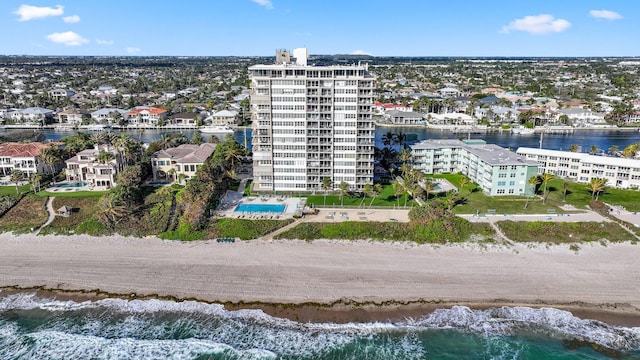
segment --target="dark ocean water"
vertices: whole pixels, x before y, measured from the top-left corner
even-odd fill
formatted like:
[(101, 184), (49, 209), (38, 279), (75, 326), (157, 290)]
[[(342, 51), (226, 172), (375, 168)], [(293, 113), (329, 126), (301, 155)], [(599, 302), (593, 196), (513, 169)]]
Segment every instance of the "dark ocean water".
[(61, 301), (39, 297), (31, 292), (0, 296), (0, 359), (325, 359), (579, 359), (640, 358), (640, 328), (628, 328), (613, 326), (598, 321), (577, 319), (571, 313), (550, 308), (542, 309), (507, 307), (477, 311), (462, 306), (438, 310), (424, 317), (397, 322), (333, 324), (329, 323), (301, 323), (269, 316), (258, 310), (227, 311), (222, 306), (191, 302), (176, 302), (160, 300), (134, 300), (110, 299), (83, 302)]

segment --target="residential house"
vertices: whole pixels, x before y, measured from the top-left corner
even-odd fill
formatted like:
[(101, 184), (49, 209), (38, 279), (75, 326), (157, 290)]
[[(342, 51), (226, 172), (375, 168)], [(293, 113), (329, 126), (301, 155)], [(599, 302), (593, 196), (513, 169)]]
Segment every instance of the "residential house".
[(114, 108), (103, 108), (98, 110), (91, 113), (91, 117), (95, 123), (102, 124), (112, 124), (110, 125), (118, 124), (119, 120), (117, 118), (125, 122), (129, 120), (129, 112), (126, 110)]
[(619, 188), (640, 188), (640, 160), (624, 158), (592, 155), (585, 153), (521, 147), (516, 151), (519, 155), (524, 156), (529, 160), (538, 162), (538, 173), (550, 173), (563, 178), (567, 178), (580, 183), (589, 183), (592, 178), (603, 178), (607, 179), (607, 186)]
[(72, 126), (76, 126), (81, 124), (84, 118), (89, 118), (90, 112), (86, 110), (76, 109), (70, 109), (62, 111), (57, 114), (58, 121), (60, 124), (64, 124)]
[(532, 189), (527, 180), (538, 173), (538, 163), (512, 152), (497, 145), (489, 144), (481, 140), (462, 141), (458, 140), (426, 140), (421, 142), (411, 145), (413, 168), (428, 174), (451, 173), (461, 173), (480, 186), (485, 194), (492, 196), (501, 195), (532, 195)]
[(167, 110), (161, 108), (149, 107), (139, 107), (132, 110), (127, 113), (129, 117), (129, 124), (136, 126), (157, 126), (159, 122), (167, 116), (168, 112)]
[(573, 108), (559, 109), (556, 114), (555, 121), (559, 123), (561, 115), (566, 115), (569, 120), (569, 124), (580, 125), (586, 126), (591, 125), (606, 124), (605, 117), (603, 113), (594, 112), (588, 109), (575, 107)]
[(35, 126), (40, 126), (51, 122), (54, 118), (54, 111), (48, 109), (37, 107), (33, 107), (29, 108), (16, 110), (8, 114), (10, 115), (5, 119), (5, 123), (10, 122), (14, 124), (30, 125)]
[(236, 120), (238, 113), (237, 111), (223, 110), (214, 113), (206, 119), (212, 125), (232, 125), (236, 124)]
[(443, 97), (446, 98), (453, 98), (457, 97), (461, 95), (461, 92), (456, 88), (450, 87), (446, 87), (441, 89), (437, 90), (438, 94)]
[(385, 118), (389, 119), (393, 124), (398, 125), (415, 125), (424, 124), (423, 114), (414, 112), (393, 110), (388, 110), (385, 115)]
[[(91, 187), (96, 187), (106, 189), (114, 187), (116, 183), (116, 178), (118, 171), (122, 166), (120, 157), (117, 156), (114, 147), (107, 145), (97, 145), (92, 149), (84, 150), (78, 153), (73, 157), (65, 161), (66, 165), (66, 179), (70, 182), (85, 182)], [(99, 161), (99, 154), (104, 151), (114, 154), (113, 160), (104, 163)]]
[(156, 151), (151, 157), (152, 172), (154, 181), (166, 181), (175, 182), (182, 177), (187, 181), (195, 175), (198, 168), (204, 164), (214, 153), (216, 145), (209, 143), (205, 143), (200, 145), (188, 144), (184, 144), (177, 147)]
[(39, 157), (41, 153), (42, 149), (59, 144), (60, 143), (42, 143), (38, 142), (26, 143), (21, 143), (9, 142), (0, 144), (0, 176), (9, 176), (14, 169), (20, 170), (24, 173), (25, 178), (35, 173), (42, 173), (50, 170), (47, 166)]
[(65, 98), (69, 98), (75, 95), (75, 92), (71, 90), (65, 89), (52, 89), (54, 90), (49, 90), (47, 93), (49, 97), (55, 100), (60, 100)]
[(168, 122), (173, 125), (179, 126), (190, 127), (196, 127), (197, 123), (198, 115), (199, 114), (187, 112), (179, 113), (171, 115)]

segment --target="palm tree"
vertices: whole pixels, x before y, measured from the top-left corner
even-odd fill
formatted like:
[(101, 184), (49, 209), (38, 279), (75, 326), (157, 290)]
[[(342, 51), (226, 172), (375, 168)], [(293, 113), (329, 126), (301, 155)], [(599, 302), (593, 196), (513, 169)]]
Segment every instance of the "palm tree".
[(613, 146), (609, 147), (608, 151), (610, 155), (616, 155), (619, 151), (619, 146), (617, 145), (611, 145)]
[(547, 191), (548, 183), (554, 179), (556, 177), (552, 174), (550, 173), (544, 173), (540, 175), (540, 182), (544, 185), (543, 194), (543, 202), (541, 203), (545, 204), (545, 203), (548, 193)]
[(115, 155), (112, 153), (107, 151), (101, 150), (103, 151), (100, 151), (97, 157), (98, 162), (102, 164), (106, 164), (110, 162), (115, 159)]
[(403, 184), (403, 181), (401, 182), (397, 180), (402, 178), (398, 177), (397, 177), (395, 181), (392, 184), (393, 189), (394, 191), (394, 195), (396, 198), (397, 202), (397, 206), (399, 207), (399, 203), (400, 197), (405, 191)]
[(468, 178), (464, 176), (459, 180), (460, 192), (461, 193), (465, 186), (469, 184), (470, 182)]
[(167, 172), (170, 176), (172, 182), (176, 180), (175, 176), (176, 172), (175, 168), (172, 168), (167, 171)]
[(39, 158), (49, 167), (50, 173), (53, 177), (54, 171), (54, 167), (61, 162), (59, 154), (59, 149), (55, 147), (51, 146), (50, 147), (44, 148), (40, 151)]
[(589, 152), (591, 155), (595, 155), (599, 153), (599, 149), (597, 145), (592, 145)]
[(390, 146), (393, 141), (395, 134), (392, 132), (389, 131), (382, 135), (382, 141), (383, 145), (388, 146), (386, 147)]
[(29, 176), (29, 181), (31, 185), (32, 190), (34, 194), (40, 192), (40, 186), (42, 178), (42, 175), (41, 175), (37, 173), (32, 173), (30, 177)]
[[(529, 187), (531, 190), (531, 200), (535, 196), (537, 187), (540, 183), (541, 181), (539, 177), (537, 176), (533, 176), (529, 178), (528, 183)], [(526, 201), (525, 204), (524, 209), (527, 209), (530, 199), (529, 197), (526, 197)]]
[(344, 204), (344, 196), (349, 194), (349, 189), (350, 185), (347, 183), (343, 181), (339, 184), (340, 195), (341, 201), (341, 206), (345, 205)]
[(241, 149), (239, 148), (232, 148), (227, 151), (225, 155), (225, 159), (229, 164), (231, 169), (235, 169), (237, 165), (237, 164), (241, 162), (243, 153)]
[(111, 194), (107, 194), (102, 197), (99, 204), (99, 210), (96, 215), (97, 219), (103, 223), (112, 226), (118, 222), (122, 219), (129, 213), (126, 207), (121, 204), (117, 201), (116, 197)]
[(182, 185), (184, 182), (186, 175), (183, 173), (179, 173), (177, 179), (178, 177), (178, 183)]
[(383, 189), (382, 185), (380, 184), (374, 184), (373, 189), (372, 195), (372, 199), (369, 206), (373, 206), (372, 205), (376, 197), (382, 193)]
[(324, 177), (322, 180), (322, 182), (321, 187), (324, 192), (324, 206), (326, 206), (326, 200), (327, 192), (332, 189), (333, 185), (333, 183), (330, 177)]
[(412, 152), (406, 149), (402, 149), (399, 155), (399, 158), (398, 158), (401, 162), (406, 163), (410, 162), (412, 158)]
[(401, 173), (403, 177), (407, 177), (407, 175), (411, 172), (412, 168), (410, 164), (406, 163), (403, 163), (399, 168)]
[(566, 202), (566, 198), (567, 194), (569, 191), (569, 183), (567, 181), (563, 181), (562, 185), (563, 193), (563, 202)]
[(430, 194), (436, 190), (436, 184), (431, 180), (433, 179), (427, 179), (424, 184), (424, 190), (426, 194), (426, 201), (430, 200), (429, 199)]
[(373, 195), (374, 191), (373, 185), (369, 184), (365, 184), (365, 185), (362, 191), (363, 195), (364, 195), (362, 200), (360, 206), (362, 206), (367, 196), (368, 197), (369, 197)]
[(454, 191), (452, 190), (453, 191), (449, 191), (446, 193), (445, 202), (447, 206), (449, 211), (451, 211), (453, 206), (455, 205), (458, 200), (458, 199)]
[(594, 196), (596, 201), (598, 200), (598, 197), (601, 192), (604, 192), (606, 186), (607, 180), (606, 178), (591, 178), (589, 182), (588, 187), (592, 194), (592, 200), (594, 200)]
[(578, 147), (580, 146), (576, 144), (572, 144), (568, 147), (568, 151), (571, 152), (578, 152), (580, 147)]
[(19, 184), (24, 178), (24, 174), (21, 170), (17, 169), (13, 169), (10, 176), (11, 181), (15, 183), (16, 189), (16, 193), (19, 194)]

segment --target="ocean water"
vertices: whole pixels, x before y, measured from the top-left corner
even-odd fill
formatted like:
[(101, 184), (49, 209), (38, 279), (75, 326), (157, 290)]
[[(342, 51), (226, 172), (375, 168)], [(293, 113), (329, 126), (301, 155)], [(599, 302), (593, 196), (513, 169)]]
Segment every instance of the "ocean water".
[(424, 317), (395, 322), (333, 324), (329, 323), (301, 323), (269, 316), (258, 310), (226, 311), (223, 306), (192, 302), (176, 302), (161, 300), (135, 300), (109, 299), (82, 302), (62, 301), (39, 297), (33, 293), (25, 292), (3, 296), (0, 292), (0, 359), (293, 359), (579, 359), (640, 358), (640, 328), (628, 328), (613, 326), (598, 321), (578, 319), (568, 312), (550, 308), (536, 309), (521, 307), (506, 307), (477, 311), (462, 306), (438, 310)]

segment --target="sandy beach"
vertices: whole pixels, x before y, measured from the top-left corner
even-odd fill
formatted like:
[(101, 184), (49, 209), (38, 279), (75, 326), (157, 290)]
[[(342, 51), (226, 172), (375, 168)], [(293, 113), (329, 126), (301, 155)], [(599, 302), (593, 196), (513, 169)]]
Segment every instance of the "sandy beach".
[[(406, 243), (323, 241), (256, 241), (229, 243), (203, 242), (181, 243), (150, 238), (100, 237), (78, 236), (68, 237), (1, 234), (0, 239), (0, 287), (42, 288), (67, 290), (98, 290), (122, 296), (163, 296), (226, 303), (241, 303), (240, 308), (261, 303), (282, 304), (332, 305), (339, 309), (352, 311), (351, 304), (363, 304), (363, 309), (385, 303), (390, 310), (405, 307), (408, 312), (457, 304), (485, 307), (496, 305), (546, 305), (562, 308), (575, 308), (595, 312), (618, 312), (640, 319), (640, 274), (637, 270), (640, 244), (583, 245), (577, 254), (566, 246), (485, 246), (474, 244), (443, 246), (418, 246)], [(312, 312), (297, 314), (307, 320), (315, 318)], [(270, 310), (278, 313), (277, 305)], [(324, 317), (315, 310), (316, 317)]]

